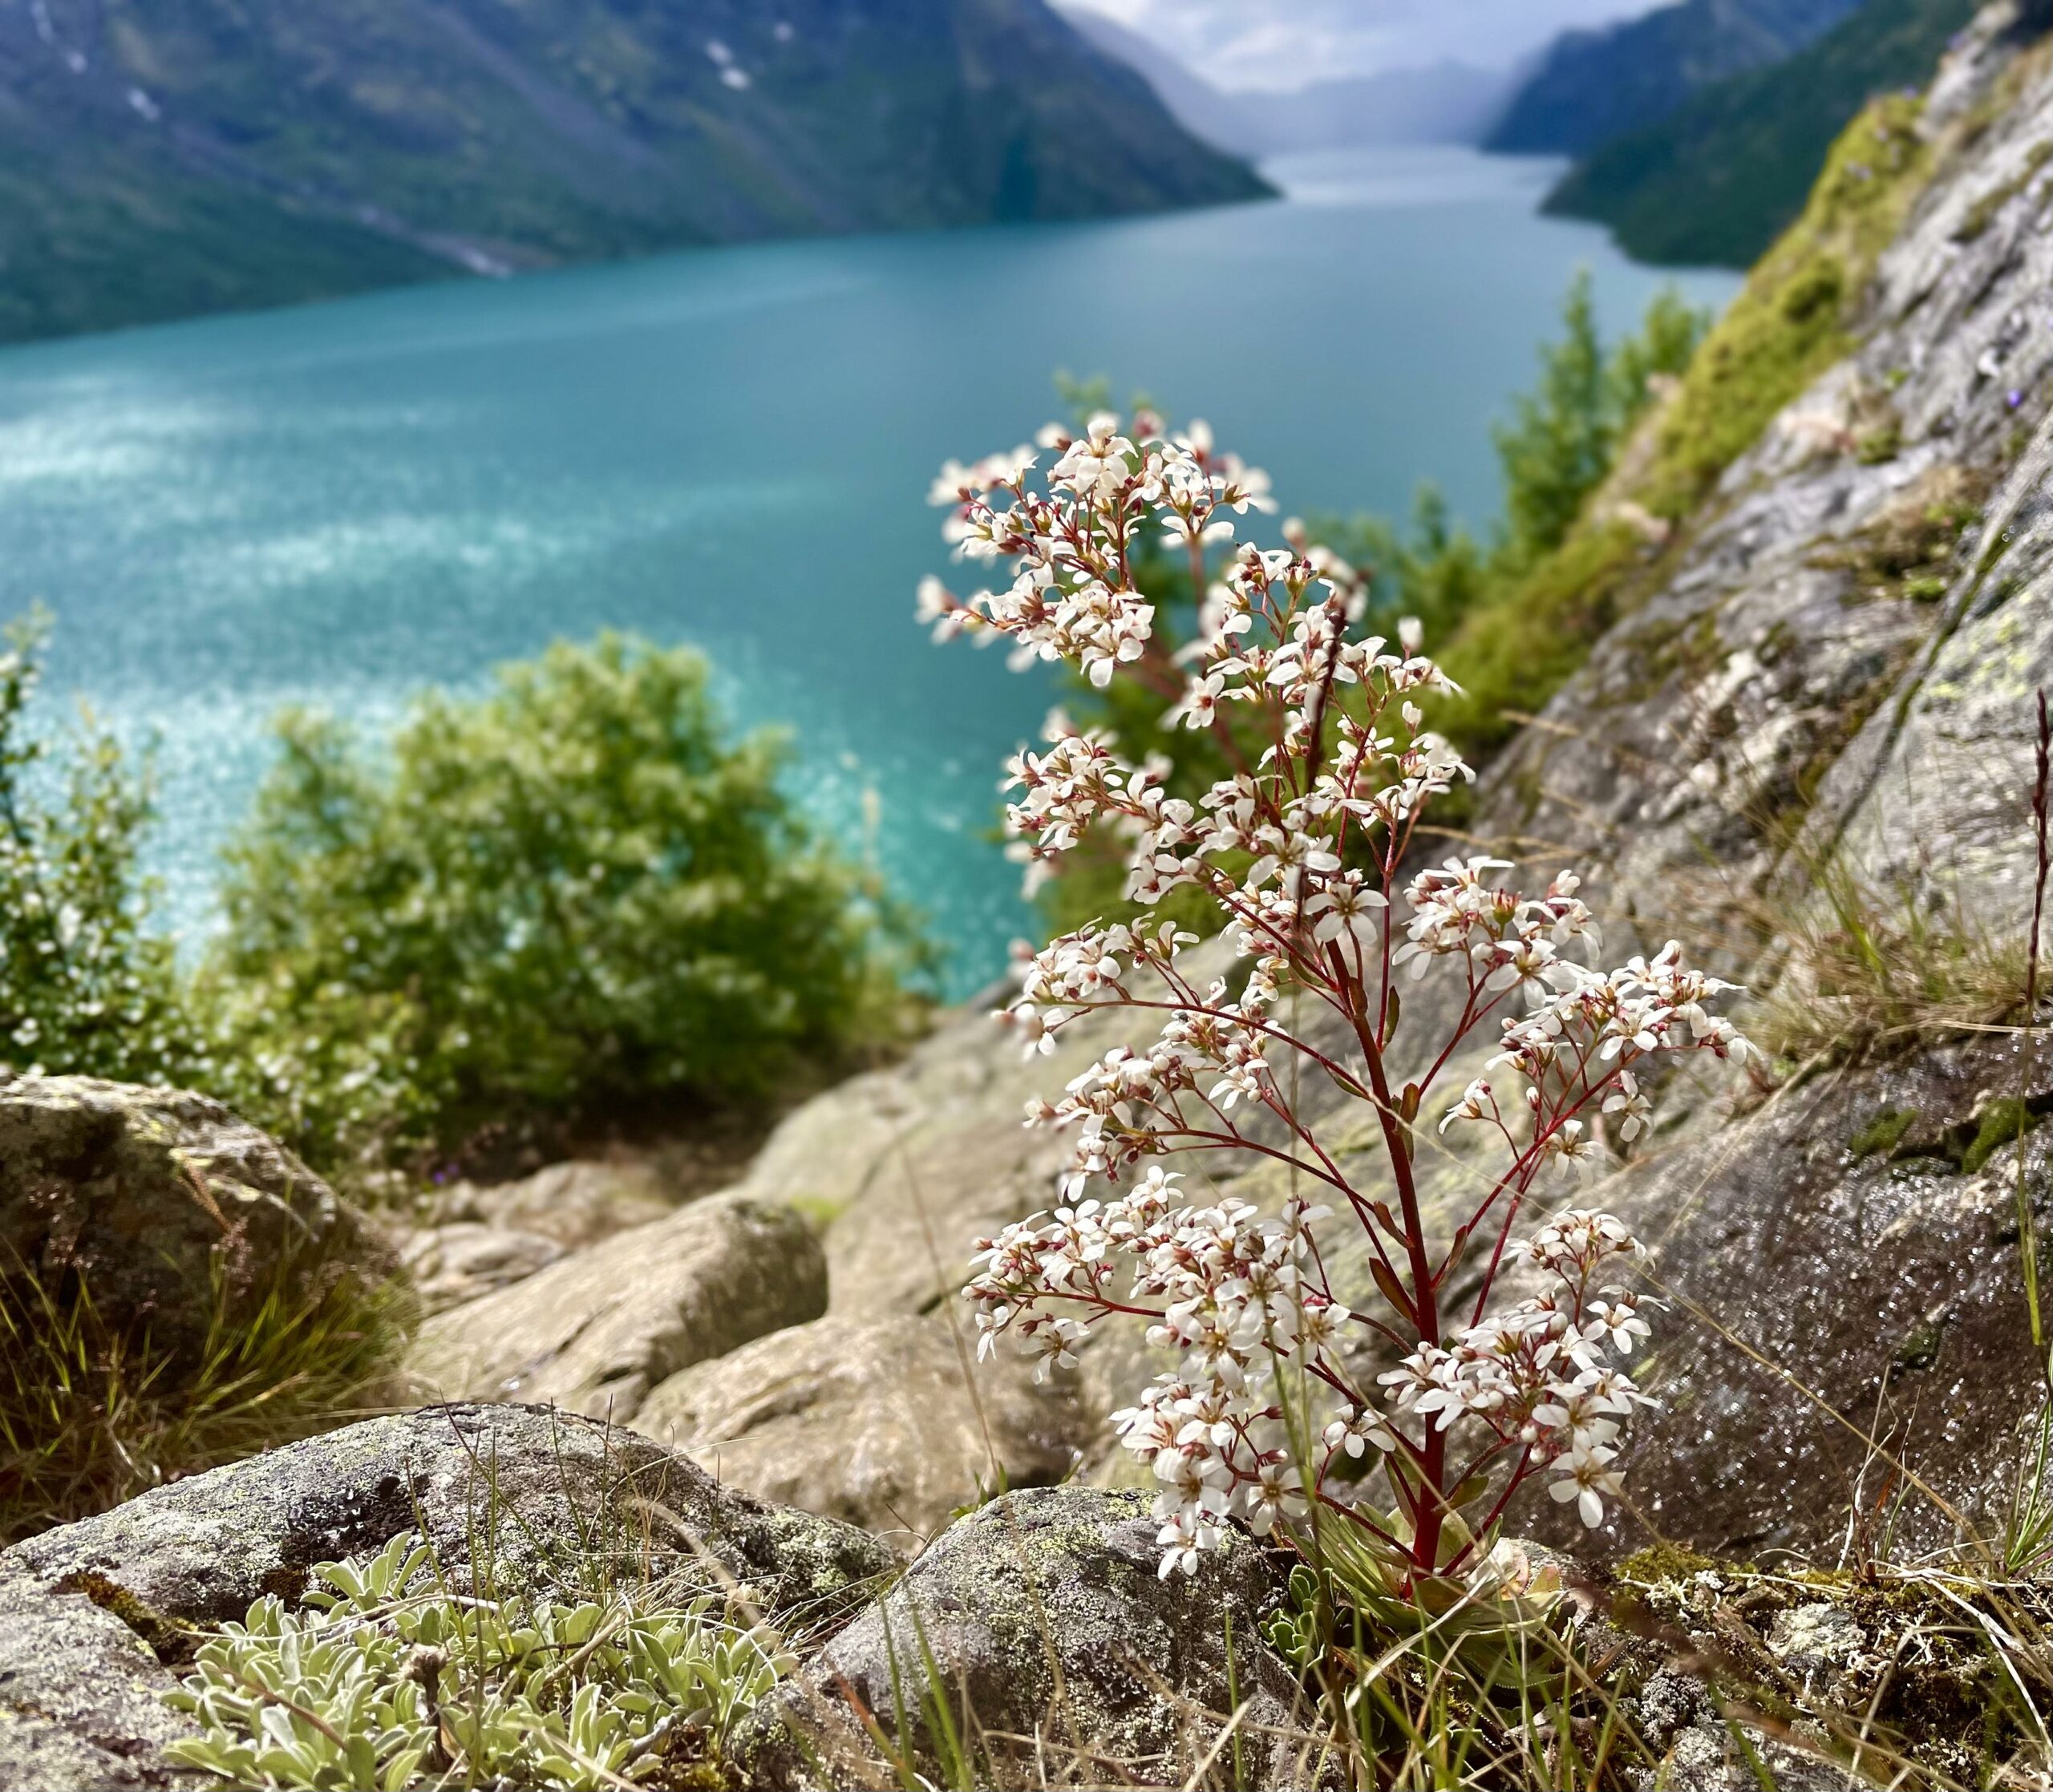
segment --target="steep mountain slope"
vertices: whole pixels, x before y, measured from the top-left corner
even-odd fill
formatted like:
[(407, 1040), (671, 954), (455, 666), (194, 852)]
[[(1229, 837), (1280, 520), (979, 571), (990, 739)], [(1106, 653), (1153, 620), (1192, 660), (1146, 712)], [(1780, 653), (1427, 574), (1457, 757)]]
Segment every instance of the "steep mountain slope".
[[(1616, 920), (1606, 944), (1679, 936), (1728, 952), (1734, 976), (1832, 1023), (1874, 997), (1831, 955), (1865, 928), (1882, 973), (1927, 981), (1933, 1015), (1961, 1014), (1966, 1026), (1899, 1024), (1789, 1066), (1731, 1116), (1715, 1100), (1593, 1196), (1660, 1244), (1657, 1279), (1674, 1297), (1658, 1386), (1670, 1416), (1635, 1434), (1628, 1485), (1662, 1533), (1726, 1549), (1839, 1547), (1854, 1489), (1879, 1438), (1905, 1501), (1890, 1516), (1897, 1548), (1913, 1551), (1946, 1539), (1955, 1520), (1930, 1491), (1982, 1526), (2000, 1525), (2019, 1424), (2042, 1387), (2026, 1314), (2015, 1203), (2022, 1191), (2043, 1226), (2049, 1199), (2048, 1064), (2002, 1026), (1975, 1027), (1970, 967), (1992, 953), (2019, 996), (2032, 903), (2034, 692), (2053, 684), (2053, 367), (2043, 300), (2053, 279), (2053, 57), (2043, 6), (2003, 0), (1973, 22), (1921, 107), (1897, 98), (1874, 107), (1835, 153), (1833, 180), (1885, 165), (1881, 121), (1905, 119), (1919, 190), (1870, 273), (1842, 260), (1839, 284), (1810, 280), (1844, 342), (1649, 560), (1650, 596), (1609, 629), (1584, 665), (1490, 772), (1479, 829), (1596, 868), (1595, 898)], [(1782, 297), (1783, 329), (1800, 330), (1782, 245), (1740, 302)]]
[(1205, 79), (1160, 44), (1088, 6), (1059, 5), (1058, 10), (1089, 42), (1141, 75), (1174, 118), (1203, 140), (1238, 155), (1257, 155), (1265, 152), (1244, 95), (1228, 94)]
[(1142, 74), (1173, 115), (1196, 136), (1237, 155), (1256, 156), (1330, 148), (1405, 144), (1472, 144), (1481, 140), (1504, 105), (1509, 76), (1453, 61), (1313, 83), (1293, 91), (1225, 91), (1213, 86), (1152, 40), (1087, 6), (1068, 4), (1060, 9), (1086, 38)]
[(1085, 42), (1040, 0), (796, 0), (771, 8), (734, 0), (38, 0), (0, 7), (0, 336), (43, 335), (228, 306), (268, 304), (452, 271), (523, 268), (766, 235), (1087, 216), (1252, 198), (1268, 190), (1248, 168), (1186, 136), (1139, 76)]
[(1775, 63), (1829, 30), (1860, 5), (1861, 0), (1682, 0), (1634, 20), (1602, 30), (1570, 31), (1557, 39), (1512, 99), (1486, 140), (1485, 148), (1504, 152), (1581, 154), (1617, 136), (1654, 123), (1707, 85), (1742, 71)]
[(1974, 0), (1869, 0), (1858, 14), (1778, 66), (1740, 75), (1707, 88), (1658, 123), (1604, 144), (1568, 176), (1547, 201), (1549, 211), (1606, 222), (1633, 256), (1658, 263), (1749, 265), (1802, 207), (1811, 178), (1829, 144), (1873, 93), (1921, 83), (1942, 49), (1974, 12)]

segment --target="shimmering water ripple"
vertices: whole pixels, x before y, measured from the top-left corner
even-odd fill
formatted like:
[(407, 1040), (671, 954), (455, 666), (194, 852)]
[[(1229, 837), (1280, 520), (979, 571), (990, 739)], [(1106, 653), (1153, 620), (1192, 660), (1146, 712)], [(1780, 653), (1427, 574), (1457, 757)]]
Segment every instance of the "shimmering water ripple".
[[(913, 586), (943, 560), (924, 492), (940, 459), (1011, 445), (1055, 411), (1051, 372), (1095, 373), (1213, 424), (1221, 440), (1269, 469), (1295, 510), (1403, 509), (1417, 479), (1435, 478), (1464, 513), (1486, 517), (1497, 502), (1487, 426), (1530, 369), (1573, 268), (1590, 265), (1608, 326), (1630, 323), (1664, 277), (1623, 262), (1593, 230), (1536, 216), (1548, 168), (1435, 150), (1295, 160), (1277, 168), (1294, 196), (1283, 203), (1132, 221), (759, 245), (498, 284), (468, 283), (0, 353), (0, 609), (43, 599), (59, 617), (51, 679), (131, 736), (159, 735), (164, 822), (154, 849), (176, 924), (190, 936), (209, 923), (213, 854), (266, 761), (266, 718), (284, 702), (317, 702), (378, 725), (424, 681), (472, 684), (492, 662), (613, 625), (704, 647), (736, 718), (791, 727), (800, 752), (794, 785), (818, 815), (878, 859), (951, 946), (958, 990), (985, 980), (1024, 920), (1012, 872), (987, 840), (999, 759), (1036, 726), (1047, 691), (988, 654), (929, 648), (909, 622)], [(1732, 280), (1709, 273), (1682, 281), (1699, 302), (1721, 301)]]

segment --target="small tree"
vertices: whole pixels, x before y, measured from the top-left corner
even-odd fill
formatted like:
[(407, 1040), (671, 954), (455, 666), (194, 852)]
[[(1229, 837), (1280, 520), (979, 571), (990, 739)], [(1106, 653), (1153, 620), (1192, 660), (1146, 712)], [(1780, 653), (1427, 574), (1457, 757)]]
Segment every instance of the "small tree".
[[(1589, 1169), (1602, 1125), (1629, 1140), (1645, 1125), (1646, 1060), (1686, 1050), (1739, 1059), (1747, 1045), (1708, 1005), (1723, 985), (1684, 965), (1677, 946), (1604, 972), (1573, 961), (1599, 942), (1571, 872), (1529, 896), (1501, 885), (1502, 863), (1476, 856), (1412, 872), (1409, 860), (1423, 815), (1470, 771), (1413, 702), (1449, 685), (1412, 637), (1363, 636), (1362, 589), (1318, 549), (1233, 548), (1234, 515), (1266, 506), (1265, 482), (1197, 435), (1104, 415), (1040, 438), (1055, 462), (1039, 483), (1028, 450), (945, 471), (939, 488), (960, 553), (1010, 574), (1006, 588), (963, 597), (929, 580), (921, 607), (941, 633), (997, 632), (1025, 659), (1065, 662), (1101, 688), (1123, 677), (1179, 680), (1172, 721), (1211, 738), (1230, 768), (1195, 800), (1165, 793), (1161, 765), (1125, 761), (1103, 737), (1055, 719), (1047, 749), (1013, 759), (1008, 823), (1035, 873), (1107, 829), (1124, 839), (1136, 921), (1067, 932), (1031, 959), (1005, 1017), (1033, 1054), (1084, 1013), (1112, 1006), (1162, 1017), (1152, 1046), (1112, 1050), (1030, 1118), (1075, 1135), (1059, 1206), (980, 1241), (971, 1298), (986, 1353), (1003, 1336), (1047, 1364), (1067, 1362), (1091, 1327), (1116, 1314), (1143, 1317), (1178, 1360), (1113, 1420), (1123, 1442), (1159, 1480), (1164, 1573), (1192, 1567), (1233, 1515), (1262, 1532), (1332, 1520), (1406, 1592), (1471, 1567), (1512, 1497), (1536, 1476), (1593, 1526), (1618, 1487), (1614, 1439), (1642, 1396), (1620, 1364), (1648, 1329), (1635, 1298), (1605, 1279), (1639, 1248), (1615, 1219), (1569, 1209), (1516, 1238), (1541, 1171)], [(1417, 1161), (1427, 1104), (1489, 1135), (1497, 1162), (1444, 1235), (1428, 1224)], [(1162, 1159), (1227, 1148), (1285, 1164), (1299, 1189), (1271, 1216), (1237, 1199), (1190, 1205)], [(1164, 538), (1188, 556), (1206, 600), (1199, 636), (1170, 667), (1132, 571), (1141, 542)], [(1383, 1175), (1354, 1174), (1290, 1094), (1301, 1076), (1322, 1079), (1373, 1119)], [(1188, 957), (1197, 940), (1154, 912), (1186, 889), (1217, 905), (1247, 979), (1197, 981)], [(1332, 1283), (1334, 1212), (1366, 1249), (1375, 1295), (1371, 1311), (1350, 1311)], [(1447, 1066), (1485, 1028), (1498, 1033), (1498, 1054), (1450, 1106), (1437, 1092)], [(1399, 983), (1439, 972), (1445, 999), (1400, 1003)], [(1334, 1038), (1298, 1024), (1288, 991), (1326, 1012)], [(1500, 1286), (1514, 1264), (1532, 1270), (1539, 1292), (1507, 1299)], [(1369, 1386), (1358, 1368), (1365, 1347), (1392, 1365)], [(1363, 1457), (1378, 1462), (1391, 1503), (1376, 1504)]]
[(366, 755), (338, 722), (300, 713), (281, 721), (281, 756), (228, 862), (225, 930), (207, 976), (227, 1036), (261, 1085), (245, 1098), (330, 1161), (346, 1148), (459, 1150), (482, 1129), (512, 1122), (573, 1124), (681, 1096), (752, 1097), (800, 1066), (894, 1030), (902, 1019), (893, 955), (872, 881), (820, 843), (779, 787), (782, 744), (766, 734), (727, 744), (699, 656), (608, 636), (589, 649), (556, 645), (538, 661), (501, 668), (496, 690), (476, 702), (434, 694), (420, 698), (383, 760)]
[(1505, 483), (1505, 516), (1500, 548), (1501, 570), (1519, 571), (1562, 543), (1587, 500), (1610, 473), (1622, 438), (1648, 407), (1657, 381), (1681, 374), (1707, 328), (1706, 314), (1690, 308), (1673, 289), (1664, 289), (1650, 304), (1640, 332), (1624, 340), (1607, 356), (1598, 330), (1589, 275), (1578, 272), (1562, 305), (1561, 339), (1542, 346), (1541, 378), (1533, 391), (1514, 397), (1512, 418), (1492, 433)]
[(183, 1002), (171, 942), (148, 925), (158, 886), (140, 868), (140, 839), (154, 813), (149, 766), (132, 768), (115, 740), (83, 717), (67, 754), (55, 756), (49, 738), (32, 731), (30, 715), (51, 621), (40, 610), (8, 626), (0, 654), (0, 1060), (16, 1067), (143, 1082), (181, 1079), (203, 1060)]

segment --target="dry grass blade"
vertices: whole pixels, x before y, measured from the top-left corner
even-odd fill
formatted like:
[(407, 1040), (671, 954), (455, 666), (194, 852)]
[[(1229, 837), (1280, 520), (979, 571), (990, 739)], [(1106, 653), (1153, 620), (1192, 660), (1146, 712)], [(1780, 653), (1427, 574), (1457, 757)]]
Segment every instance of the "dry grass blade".
[(113, 1325), (95, 1302), (88, 1280), (73, 1271), (51, 1282), (18, 1261), (0, 1267), (0, 1543), (105, 1509), (154, 1485), (332, 1428), (379, 1405), (409, 1310), (398, 1285), (368, 1285), (353, 1275), (302, 1276), (303, 1265), (285, 1265), (253, 1301), (232, 1301), (217, 1287), (207, 1334), (196, 1357), (175, 1357), (154, 1345), (147, 1331)]

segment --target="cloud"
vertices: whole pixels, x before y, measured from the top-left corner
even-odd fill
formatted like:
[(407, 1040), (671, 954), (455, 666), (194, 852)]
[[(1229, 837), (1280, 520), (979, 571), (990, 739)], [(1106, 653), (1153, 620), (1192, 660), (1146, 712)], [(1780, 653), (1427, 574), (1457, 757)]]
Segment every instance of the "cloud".
[(1226, 87), (1290, 88), (1317, 78), (1419, 65), (1449, 58), (1488, 67), (1504, 67), (1540, 49), (1561, 30), (1601, 23), (1649, 10), (1651, 0), (1062, 0), (1062, 3), (1096, 9), (1156, 40), (1215, 84)]

